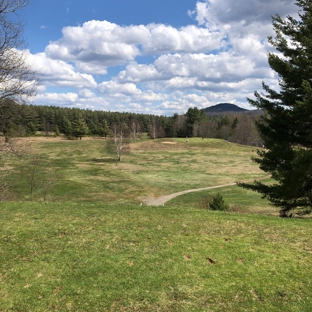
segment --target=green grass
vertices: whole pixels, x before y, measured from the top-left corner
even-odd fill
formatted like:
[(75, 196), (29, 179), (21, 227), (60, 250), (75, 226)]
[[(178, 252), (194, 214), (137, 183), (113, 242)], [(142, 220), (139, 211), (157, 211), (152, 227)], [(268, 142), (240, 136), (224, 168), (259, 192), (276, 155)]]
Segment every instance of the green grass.
[(0, 266), (0, 311), (301, 311), (310, 311), (312, 302), (311, 291), (312, 283), (311, 258), (312, 232), (310, 220), (298, 219), (281, 219), (272, 217), (231, 214), (184, 208), (152, 208), (127, 205), (113, 206), (89, 203), (2, 203), (0, 211)]
[[(159, 207), (140, 206), (141, 199), (147, 196), (155, 197), (183, 190), (229, 183), (244, 179), (256, 179), (264, 175), (249, 158), (256, 153), (254, 149), (220, 140), (189, 139), (188, 143), (181, 139), (146, 140), (131, 144), (129, 154), (123, 155), (121, 163), (116, 163), (115, 157), (106, 146), (106, 140), (94, 139), (71, 141), (43, 138), (32, 143), (32, 153), (41, 152), (44, 161), (40, 178), (43, 185), (51, 176), (51, 169), (57, 169), (56, 182), (48, 193), (48, 201), (44, 202), (39, 187), (35, 193), (35, 202), (29, 202), (29, 192), (27, 182), (17, 169), (10, 176), (12, 201), (0, 202), (0, 311), (240, 311), (311, 311), (312, 301), (312, 234), (311, 219), (283, 219), (271, 216), (277, 212), (256, 193), (234, 186), (221, 188), (182, 195)], [(219, 192), (232, 208), (232, 212), (224, 213), (202, 209)]]
[[(145, 140), (130, 144), (130, 152), (122, 156), (122, 162), (116, 162), (116, 156), (108, 149), (107, 140), (99, 139), (87, 139), (72, 141), (58, 139), (39, 138), (32, 143), (33, 152), (40, 152), (49, 163), (49, 167), (58, 170), (58, 181), (49, 193), (49, 200), (82, 201), (97, 200), (103, 202), (140, 202), (143, 197), (158, 196), (184, 190), (230, 183), (247, 179), (256, 179), (264, 175), (249, 158), (255, 154), (255, 150), (251, 147), (242, 146), (221, 140), (214, 139), (204, 140), (193, 138), (186, 144), (182, 139)], [(14, 182), (14, 199), (23, 200), (29, 198), (27, 185), (20, 174), (17, 170)], [(42, 197), (39, 191), (36, 197), (39, 201)]]
[[(208, 190), (190, 193), (183, 195), (181, 195), (173, 199), (166, 203), (166, 206), (175, 207), (183, 207), (208, 208), (208, 204), (217, 193), (221, 194), (228, 204), (230, 204), (231, 211), (242, 213), (258, 213), (270, 215), (278, 215), (278, 210), (273, 208), (266, 199), (261, 198), (261, 195), (252, 191), (241, 188), (237, 186), (230, 186), (226, 187)], [(270, 179), (267, 179), (262, 182), (270, 183)]]

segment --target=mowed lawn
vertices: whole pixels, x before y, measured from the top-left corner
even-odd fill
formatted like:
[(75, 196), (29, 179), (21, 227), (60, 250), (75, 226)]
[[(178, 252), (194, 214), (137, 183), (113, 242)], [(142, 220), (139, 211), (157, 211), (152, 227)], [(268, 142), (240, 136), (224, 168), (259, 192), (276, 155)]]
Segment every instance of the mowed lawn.
[(79, 203), (70, 202), (48, 203), (13, 202), (0, 204), (0, 311), (249, 311), (311, 311), (312, 301), (312, 228), (310, 219), (284, 219), (266, 216), (216, 212), (192, 208), (149, 207), (128, 205), (113, 205), (89, 202)]

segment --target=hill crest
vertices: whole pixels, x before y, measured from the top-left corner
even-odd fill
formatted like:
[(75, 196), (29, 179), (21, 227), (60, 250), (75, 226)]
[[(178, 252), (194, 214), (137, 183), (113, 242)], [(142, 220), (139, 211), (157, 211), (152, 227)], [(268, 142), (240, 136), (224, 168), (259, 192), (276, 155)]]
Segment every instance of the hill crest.
[(219, 104), (205, 108), (204, 107), (204, 112), (205, 110), (206, 114), (225, 113), (233, 112), (240, 113), (245, 112), (250, 110), (248, 110), (237, 106), (237, 105), (229, 103), (221, 103)]

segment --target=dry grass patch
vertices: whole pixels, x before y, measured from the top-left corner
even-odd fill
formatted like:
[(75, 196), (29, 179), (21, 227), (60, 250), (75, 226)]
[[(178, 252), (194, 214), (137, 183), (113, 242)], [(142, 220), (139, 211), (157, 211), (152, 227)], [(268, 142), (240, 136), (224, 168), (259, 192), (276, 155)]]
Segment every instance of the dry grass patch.
[(177, 144), (177, 142), (169, 141), (164, 141), (160, 143), (165, 144), (175, 144), (173, 145)]
[(178, 142), (164, 142), (156, 140), (151, 140), (153, 141), (148, 141), (133, 143), (129, 144), (131, 151), (137, 151), (135, 150), (144, 151), (160, 151), (160, 150), (164, 151), (177, 150), (181, 150), (185, 149), (185, 145)]

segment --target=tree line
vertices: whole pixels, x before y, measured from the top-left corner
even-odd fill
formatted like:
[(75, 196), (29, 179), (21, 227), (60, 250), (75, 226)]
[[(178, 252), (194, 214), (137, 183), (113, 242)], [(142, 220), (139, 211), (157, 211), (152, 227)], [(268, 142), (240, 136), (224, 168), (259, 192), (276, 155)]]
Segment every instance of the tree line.
[(226, 114), (218, 116), (207, 116), (204, 110), (196, 108), (189, 108), (185, 114), (181, 115), (175, 114), (171, 117), (123, 112), (94, 111), (87, 109), (72, 108), (51, 106), (18, 104), (13, 99), (5, 99), (1, 101), (0, 120), (0, 131), (6, 138), (17, 136), (29, 136), (34, 135), (39, 131), (47, 135), (53, 133), (57, 135), (63, 134), (68, 138), (81, 138), (87, 135), (94, 135), (104, 137), (113, 133), (115, 125), (122, 125), (128, 129), (127, 133), (132, 136), (134, 140), (138, 139), (139, 135), (144, 132), (149, 134), (152, 139), (167, 137), (193, 137), (212, 138), (220, 138), (246, 145), (261, 142), (255, 126), (255, 120), (259, 117), (252, 115), (244, 114)]

